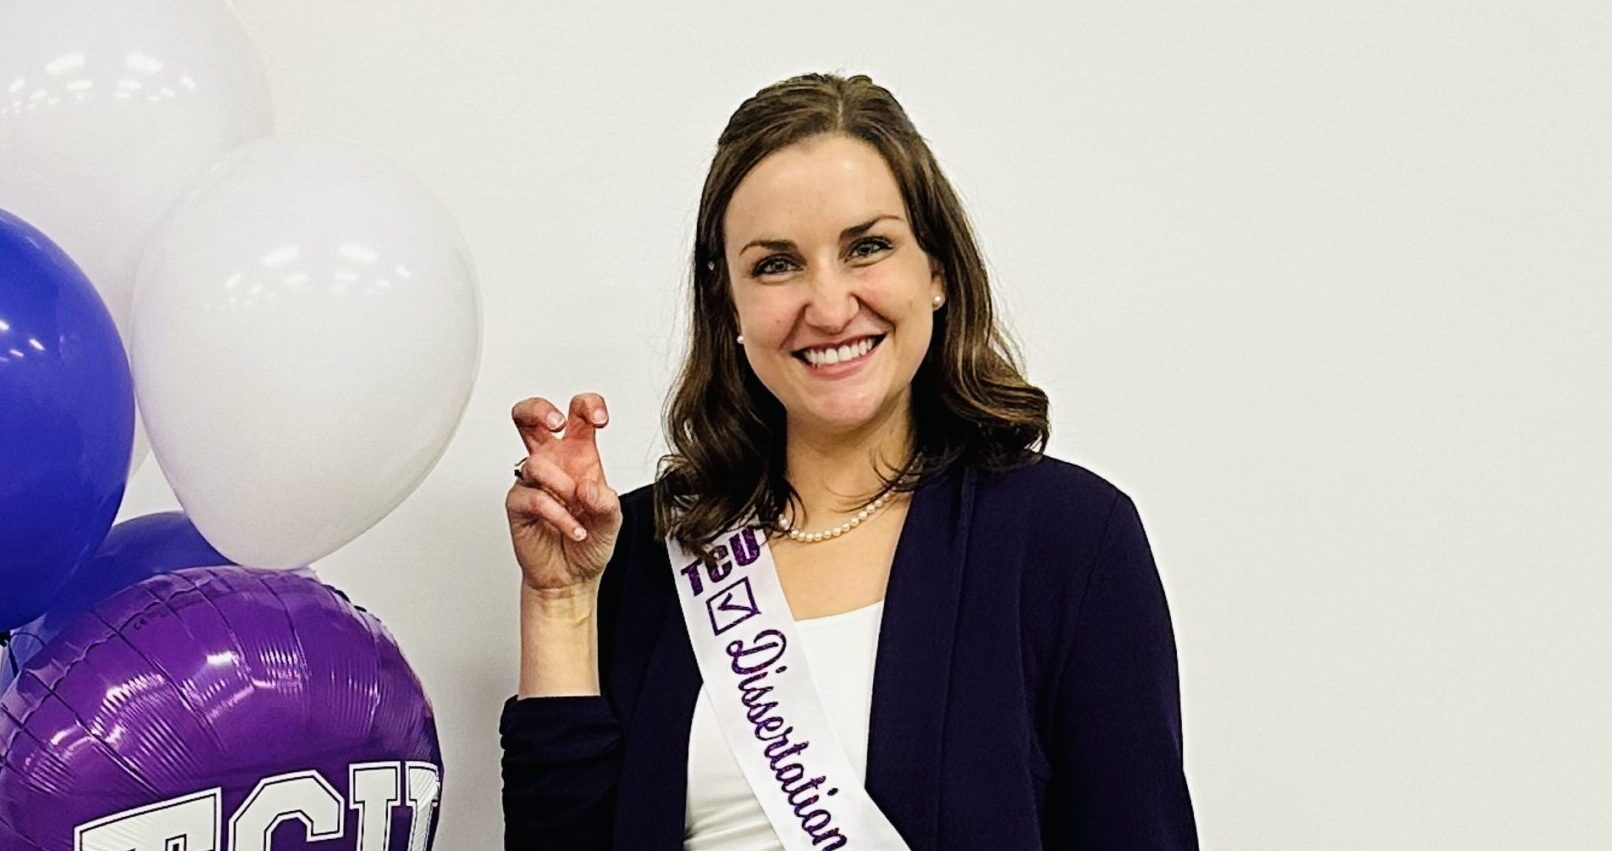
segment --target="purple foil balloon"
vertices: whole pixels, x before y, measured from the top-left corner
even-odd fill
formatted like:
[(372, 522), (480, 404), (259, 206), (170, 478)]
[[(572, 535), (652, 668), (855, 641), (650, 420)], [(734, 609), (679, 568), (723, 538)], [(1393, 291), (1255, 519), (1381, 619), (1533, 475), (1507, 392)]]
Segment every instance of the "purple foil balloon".
[(168, 851), (173, 848), (259, 851), (426, 851), (434, 838), (442, 767), (433, 714), (421, 684), (382, 623), (306, 573), (221, 565), (156, 575), (111, 595), (72, 622), (30, 659), (0, 701), (0, 851)]

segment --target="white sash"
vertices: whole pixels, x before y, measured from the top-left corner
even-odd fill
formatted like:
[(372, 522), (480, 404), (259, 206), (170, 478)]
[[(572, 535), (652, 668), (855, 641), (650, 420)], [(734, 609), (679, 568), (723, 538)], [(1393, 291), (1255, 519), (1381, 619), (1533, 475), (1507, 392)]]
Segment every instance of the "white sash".
[(728, 746), (783, 846), (790, 851), (817, 851), (840, 848), (905, 850), (909, 848), (859, 782), (821, 705), (803, 649), (796, 640), (795, 623), (762, 530), (749, 526), (726, 532), (711, 547), (714, 564), (702, 564), (669, 536), (666, 543), (685, 623), (714, 713)]

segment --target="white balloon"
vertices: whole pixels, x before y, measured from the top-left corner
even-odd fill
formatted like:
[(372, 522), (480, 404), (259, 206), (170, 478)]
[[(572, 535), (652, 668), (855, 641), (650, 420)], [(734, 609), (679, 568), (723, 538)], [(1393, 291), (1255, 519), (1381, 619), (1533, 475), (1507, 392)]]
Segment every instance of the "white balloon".
[[(262, 66), (240, 20), (225, 0), (0, 0), (0, 206), (35, 225), (66, 251), (93, 281), (127, 343), (130, 296), (144, 240), (185, 188), (202, 170), (239, 144), (272, 132), (270, 97)], [(137, 417), (131, 474), (146, 456), (146, 436)]]
[(130, 356), (155, 455), (187, 514), (211, 545), (237, 563), (286, 568), (313, 562), (359, 536), (409, 495), (440, 458), (465, 409), (480, 360), (480, 298), (469, 250), (450, 215), (422, 184), (366, 147), (336, 141), (263, 139), (234, 151), (202, 176), (151, 238), (134, 291)]

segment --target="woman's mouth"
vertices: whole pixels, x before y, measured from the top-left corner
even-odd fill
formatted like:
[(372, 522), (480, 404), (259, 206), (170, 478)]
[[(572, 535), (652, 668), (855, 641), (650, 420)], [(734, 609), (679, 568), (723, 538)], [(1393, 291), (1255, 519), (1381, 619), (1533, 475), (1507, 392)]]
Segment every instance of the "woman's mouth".
[(839, 377), (856, 371), (867, 361), (886, 335), (880, 334), (861, 338), (835, 348), (812, 348), (800, 350), (794, 353), (794, 357), (803, 363), (810, 374), (826, 378)]

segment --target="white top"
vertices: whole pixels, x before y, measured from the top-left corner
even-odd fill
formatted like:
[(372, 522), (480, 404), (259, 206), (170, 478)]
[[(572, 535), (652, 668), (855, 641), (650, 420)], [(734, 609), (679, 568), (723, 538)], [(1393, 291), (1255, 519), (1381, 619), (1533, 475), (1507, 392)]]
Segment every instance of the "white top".
[[(726, 743), (702, 683), (690, 727), (684, 847), (688, 851), (782, 851), (782, 845)], [(797, 636), (829, 721), (860, 783), (865, 781), (868, 728), (877, 640), (884, 604), (882, 600), (868, 606), (830, 616), (795, 620)]]

